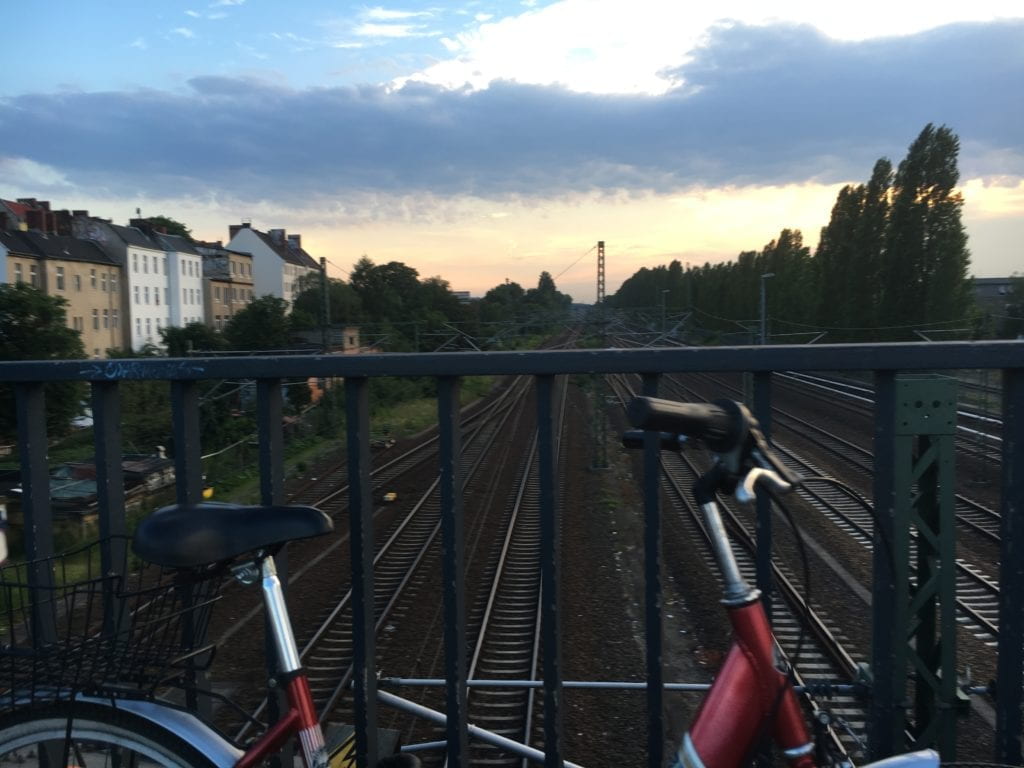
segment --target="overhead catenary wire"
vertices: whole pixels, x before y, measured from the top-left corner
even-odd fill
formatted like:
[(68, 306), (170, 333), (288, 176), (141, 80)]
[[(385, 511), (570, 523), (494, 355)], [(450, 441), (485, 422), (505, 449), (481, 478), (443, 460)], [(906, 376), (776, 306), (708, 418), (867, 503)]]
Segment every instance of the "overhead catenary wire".
[(579, 256), (575, 261), (552, 278), (554, 280), (556, 280), (578, 264), (580, 261), (596, 249), (597, 246), (595, 245)]

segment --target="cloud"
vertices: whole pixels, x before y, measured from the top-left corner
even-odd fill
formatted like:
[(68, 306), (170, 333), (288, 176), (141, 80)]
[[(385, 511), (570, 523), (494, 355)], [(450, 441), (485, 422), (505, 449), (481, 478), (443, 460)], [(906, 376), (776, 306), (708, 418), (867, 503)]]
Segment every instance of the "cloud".
[(185, 27), (177, 27), (172, 30), (173, 33), (185, 38), (190, 39), (195, 37), (194, 31), (189, 28)]
[(367, 10), (364, 15), (368, 19), (383, 21), (406, 20), (412, 18), (428, 17), (432, 15), (429, 11), (405, 11), (386, 9), (379, 7), (375, 7)]
[(129, 48), (130, 47), (142, 50), (146, 50), (148, 47), (146, 40), (142, 37), (138, 37), (129, 44)]
[(430, 30), (423, 25), (401, 24), (367, 23), (363, 23), (353, 28), (353, 33), (358, 36), (376, 38), (402, 38), (432, 36), (439, 34)]
[(1015, 97), (1024, 78), (1024, 22), (956, 25), (908, 37), (859, 42), (838, 42), (804, 26), (717, 26), (685, 65), (670, 73), (681, 85), (660, 96), (594, 95), (553, 87), (500, 82), (480, 91), (411, 83), (396, 91), (384, 87), (292, 89), (248, 78), (194, 77), (185, 93), (148, 90), (128, 92), (31, 94), (0, 100), (0, 146), (25, 147), (26, 160), (56, 169), (75, 184), (148, 191), (218, 188), (252, 200), (296, 201), (317, 196), (429, 193), (438, 196), (539, 197), (593, 190), (666, 191), (697, 186), (788, 184), (809, 181), (825, 184), (866, 179), (878, 156), (900, 160), (912, 139), (927, 122), (949, 125), (962, 138), (961, 168), (966, 178), (991, 175), (1024, 176), (1024, 100)]
[(40, 190), (45, 194), (48, 190), (55, 192), (66, 192), (73, 187), (64, 174), (57, 169), (23, 157), (0, 155), (0, 175), (12, 189), (25, 188)]

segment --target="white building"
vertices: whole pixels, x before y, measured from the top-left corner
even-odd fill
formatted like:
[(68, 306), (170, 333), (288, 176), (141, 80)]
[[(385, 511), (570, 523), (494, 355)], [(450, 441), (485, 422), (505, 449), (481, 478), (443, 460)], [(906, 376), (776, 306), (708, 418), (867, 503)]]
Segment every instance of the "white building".
[(169, 306), (169, 325), (183, 327), (191, 323), (204, 322), (203, 275), (202, 256), (188, 239), (180, 236), (155, 233), (152, 238), (163, 247), (166, 253), (168, 272)]
[(301, 246), (301, 234), (287, 235), (284, 229), (272, 229), (265, 233), (251, 227), (250, 222), (229, 226), (230, 240), (226, 248), (251, 254), (253, 262), (253, 289), (256, 296), (272, 295), (284, 299), (290, 306), (299, 291), (296, 283), (302, 276), (319, 272), (319, 265)]
[(160, 330), (170, 325), (170, 301), (168, 257), (162, 246), (137, 227), (111, 225), (112, 229), (126, 244), (126, 261), (124, 269), (127, 285), (125, 290), (129, 307), (129, 327), (126, 335), (132, 351), (140, 351), (145, 344), (161, 346)]

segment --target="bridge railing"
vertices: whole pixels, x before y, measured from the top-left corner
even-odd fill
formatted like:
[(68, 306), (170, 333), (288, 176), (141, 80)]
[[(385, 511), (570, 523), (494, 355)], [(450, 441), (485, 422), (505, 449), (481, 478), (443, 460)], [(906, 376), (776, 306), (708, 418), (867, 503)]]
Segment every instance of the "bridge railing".
[[(1001, 545), (996, 754), (999, 763), (1021, 763), (1021, 706), (1024, 683), (1024, 517), (1024, 342), (787, 346), (377, 355), (0, 362), (0, 383), (12, 384), (16, 392), (17, 445), (21, 466), (26, 557), (51, 555), (54, 544), (50, 494), (44, 387), (55, 380), (90, 383), (101, 535), (124, 533), (126, 528), (121, 435), (121, 383), (138, 380), (166, 380), (171, 404), (177, 501), (197, 503), (202, 496), (199, 383), (212, 378), (256, 380), (260, 499), (265, 504), (284, 503), (283, 383), (294, 377), (344, 378), (346, 399), (355, 652), (355, 723), (361, 761), (377, 750), (365, 737), (377, 724), (374, 648), (370, 458), (369, 379), (382, 376), (425, 376), (437, 378), (445, 585), (444, 601), (449, 759), (454, 766), (468, 765), (466, 689), (465, 641), (458, 411), (460, 378), (473, 375), (523, 374), (535, 377), (545, 555), (541, 560), (545, 617), (560, 615), (559, 562), (554, 546), (559, 517), (555, 472), (554, 377), (563, 374), (639, 373), (644, 394), (655, 394), (662, 374), (696, 372), (753, 372), (753, 409), (763, 424), (769, 424), (773, 371), (872, 371), (875, 384), (875, 508), (880, 520), (892, 513), (894, 483), (892, 453), (897, 372), (986, 369), (1002, 371)], [(657, 558), (647, 557), (646, 626), (649, 766), (662, 766), (665, 723), (661, 702), (661, 617)], [(545, 765), (562, 765), (561, 650), (556, 621), (547, 621), (543, 641)], [(648, 483), (645, 493), (646, 545), (661, 549), (657, 485)], [(871, 716), (877, 723), (904, 707), (892, 691), (874, 690)], [(892, 648), (874, 648), (872, 664), (884, 667)], [(656, 455), (645, 456), (649, 476), (656, 474)], [(876, 599), (875, 621), (885, 620), (884, 609)], [(883, 744), (872, 749), (884, 753), (900, 745)]]

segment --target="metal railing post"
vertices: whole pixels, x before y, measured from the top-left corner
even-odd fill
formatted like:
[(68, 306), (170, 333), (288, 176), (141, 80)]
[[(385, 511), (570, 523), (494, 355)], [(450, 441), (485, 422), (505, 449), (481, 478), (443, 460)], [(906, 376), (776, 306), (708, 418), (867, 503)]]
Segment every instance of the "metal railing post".
[(345, 377), (346, 401), (350, 536), (352, 579), (354, 716), (356, 739), (357, 763), (359, 768), (370, 768), (377, 763), (377, 686), (375, 668), (375, 619), (373, 559), (374, 554), (372, 486), (370, 476), (370, 436), (368, 390), (368, 379), (361, 377)]

